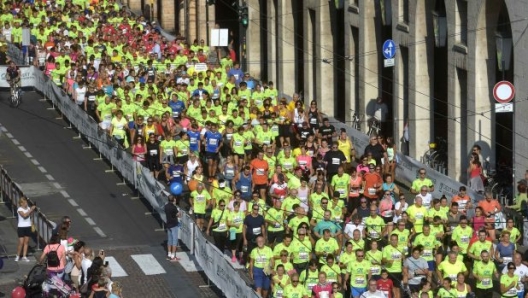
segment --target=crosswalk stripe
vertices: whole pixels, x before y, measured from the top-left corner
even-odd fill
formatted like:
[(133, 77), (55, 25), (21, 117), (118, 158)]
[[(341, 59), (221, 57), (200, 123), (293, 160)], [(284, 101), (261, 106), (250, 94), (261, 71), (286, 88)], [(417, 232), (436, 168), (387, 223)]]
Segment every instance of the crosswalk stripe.
[(145, 275), (150, 275), (165, 274), (166, 272), (164, 269), (152, 254), (139, 254), (135, 255), (131, 255), (131, 257), (138, 265)]
[(203, 270), (197, 263), (190, 259), (189, 252), (177, 252), (175, 256), (181, 259), (176, 263), (178, 263), (188, 272), (192, 272), (203, 271)]
[(109, 267), (111, 268), (112, 272), (112, 277), (124, 277), (128, 276), (128, 275), (123, 268), (117, 261), (115, 258), (110, 256), (106, 256), (104, 261), (108, 261)]

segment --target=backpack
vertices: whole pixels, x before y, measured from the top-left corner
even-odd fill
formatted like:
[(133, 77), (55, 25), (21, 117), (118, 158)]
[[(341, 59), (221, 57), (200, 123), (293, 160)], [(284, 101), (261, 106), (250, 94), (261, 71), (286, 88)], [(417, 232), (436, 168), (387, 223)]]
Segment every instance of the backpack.
[(47, 254), (47, 266), (50, 267), (59, 267), (60, 265), (60, 260), (57, 251), (60, 245), (61, 244), (58, 244), (55, 250), (51, 250), (51, 246), (50, 249), (50, 250)]

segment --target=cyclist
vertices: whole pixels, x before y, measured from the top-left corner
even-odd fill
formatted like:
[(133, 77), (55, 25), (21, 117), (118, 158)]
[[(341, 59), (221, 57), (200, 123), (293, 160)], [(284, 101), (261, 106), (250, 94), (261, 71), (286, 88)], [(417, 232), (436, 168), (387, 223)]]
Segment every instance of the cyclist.
[(9, 65), (6, 71), (6, 79), (12, 89), (14, 86), (20, 87), (21, 72), (19, 67), (16, 65), (14, 61), (10, 61)]

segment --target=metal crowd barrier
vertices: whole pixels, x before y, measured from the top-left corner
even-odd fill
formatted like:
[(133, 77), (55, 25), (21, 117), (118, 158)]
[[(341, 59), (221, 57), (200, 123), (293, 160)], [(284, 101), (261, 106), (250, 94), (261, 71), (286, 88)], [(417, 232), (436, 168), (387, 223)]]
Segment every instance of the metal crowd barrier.
[[(0, 167), (0, 203), (5, 204), (9, 207), (13, 214), (12, 218), (17, 218), (17, 211), (19, 204), (20, 198), (24, 196), (23, 192), (11, 178), (3, 167)], [(41, 249), (49, 240), (52, 235), (55, 225), (52, 221), (48, 220), (44, 213), (37, 207), (31, 218), (33, 224), (36, 230), (36, 237), (37, 249)], [(30, 198), (28, 198), (28, 205), (34, 205)]]

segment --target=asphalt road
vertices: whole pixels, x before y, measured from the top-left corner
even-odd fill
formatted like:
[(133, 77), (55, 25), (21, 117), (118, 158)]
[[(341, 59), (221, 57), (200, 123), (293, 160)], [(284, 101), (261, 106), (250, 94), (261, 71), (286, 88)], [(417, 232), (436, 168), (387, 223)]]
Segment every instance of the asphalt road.
[[(134, 295), (141, 293), (158, 297), (217, 297), (210, 288), (198, 289), (197, 285), (205, 283), (198, 272), (187, 273), (180, 264), (167, 262), (163, 245), (166, 237), (158, 221), (149, 212), (149, 208), (141, 200), (133, 199), (135, 191), (126, 185), (117, 185), (122, 182), (118, 175), (109, 171), (110, 167), (105, 161), (95, 160), (98, 156), (92, 149), (82, 149), (87, 145), (83, 140), (75, 139), (77, 135), (60, 116), (57, 111), (53, 110), (49, 102), (39, 100), (42, 96), (34, 92), (25, 92), (22, 104), (16, 109), (9, 107), (6, 92), (0, 92), (0, 126), (4, 127), (6, 131), (0, 131), (0, 163), (8, 172), (11, 178), (18, 183), (25, 194), (36, 203), (51, 221), (59, 222), (62, 216), (67, 215), (73, 219), (70, 236), (83, 240), (91, 247), (111, 252), (129, 277), (122, 277), (125, 284), (129, 284), (134, 294), (127, 297), (141, 297)], [(129, 257), (134, 254), (139, 255), (145, 254), (153, 256), (154, 262), (151, 267), (161, 266), (163, 273), (151, 275), (146, 273), (141, 275), (141, 264)], [(174, 275), (178, 275), (178, 283), (174, 282)]]

